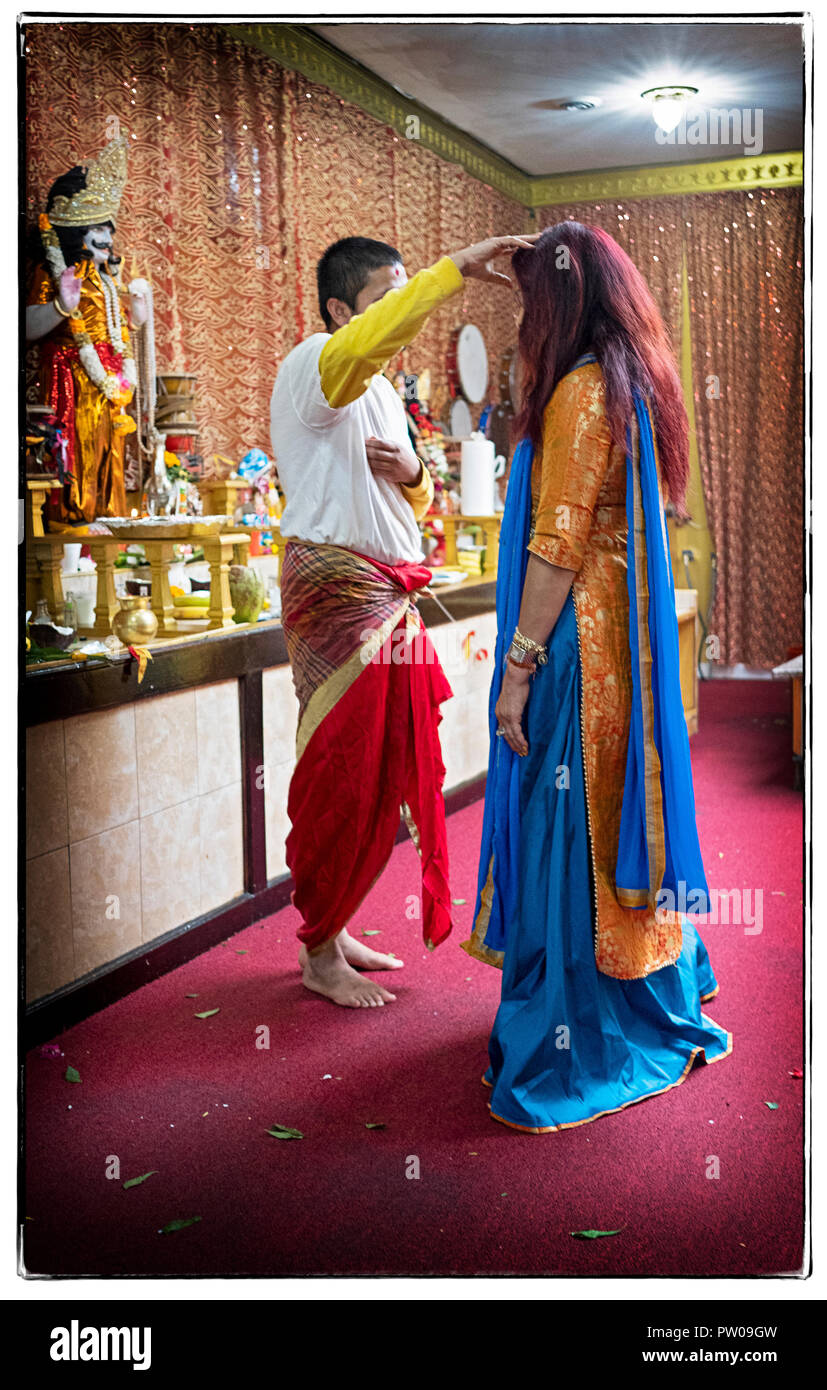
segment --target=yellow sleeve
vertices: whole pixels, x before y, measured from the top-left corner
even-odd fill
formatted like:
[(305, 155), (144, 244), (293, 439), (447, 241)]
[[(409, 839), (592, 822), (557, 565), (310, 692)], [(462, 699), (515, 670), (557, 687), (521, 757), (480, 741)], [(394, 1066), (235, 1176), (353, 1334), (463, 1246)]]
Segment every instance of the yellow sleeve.
[(423, 463), (421, 467), (421, 478), (417, 483), (410, 485), (401, 485), (401, 491), (412, 507), (416, 521), (420, 522), (427, 512), (433, 499), (434, 493), (433, 479), (427, 466)]
[(611, 434), (605, 410), (605, 388), (599, 366), (586, 366), (568, 374), (558, 384), (546, 409), (543, 430), (540, 488), (533, 535), (527, 549), (555, 566), (577, 572), (582, 566), (598, 495), (607, 471), (611, 446)]
[(417, 334), (430, 314), (445, 301), (464, 287), (464, 277), (450, 257), (444, 257), (433, 266), (420, 271), (403, 287), (392, 290), (336, 331), (322, 349), (319, 359), (319, 369), (323, 394), (329, 405), (336, 408), (348, 405), (364, 393), (374, 375)]

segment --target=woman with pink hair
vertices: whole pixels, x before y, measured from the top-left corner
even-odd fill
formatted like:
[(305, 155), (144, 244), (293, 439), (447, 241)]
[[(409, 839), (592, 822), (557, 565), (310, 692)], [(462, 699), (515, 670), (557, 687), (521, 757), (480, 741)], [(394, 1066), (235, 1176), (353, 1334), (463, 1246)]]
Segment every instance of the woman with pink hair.
[(682, 513), (687, 479), (687, 418), (668, 338), (648, 288), (629, 257), (604, 230), (562, 221), (513, 259), (525, 306), (520, 331), (522, 402), (502, 529), (497, 590), (498, 639), (490, 702), (491, 743), (474, 927), (467, 952), (502, 969), (502, 998), (491, 1035), (486, 1083), (494, 1119), (537, 1134), (586, 1122), (678, 1085), (699, 1058), (709, 1063), (729, 1054), (732, 1038), (700, 1010), (718, 990), (705, 948), (686, 912), (706, 912), (708, 892), (697, 834), (688, 739), (680, 692), (675, 604), (663, 495)]

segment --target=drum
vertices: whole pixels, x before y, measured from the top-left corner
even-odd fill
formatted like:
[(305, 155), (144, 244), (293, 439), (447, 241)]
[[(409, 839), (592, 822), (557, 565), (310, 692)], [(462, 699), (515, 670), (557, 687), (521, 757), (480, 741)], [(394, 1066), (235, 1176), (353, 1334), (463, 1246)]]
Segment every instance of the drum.
[(502, 454), (508, 462), (511, 456), (513, 446), (512, 441), (512, 427), (514, 419), (514, 413), (508, 405), (500, 404), (493, 409), (488, 428), (488, 436), (495, 443), (495, 453), (498, 455)]
[(158, 427), (164, 429), (170, 429), (174, 427), (195, 426), (195, 398), (181, 396), (162, 399), (156, 404), (155, 421)]
[(499, 371), (499, 389), (501, 402), (515, 411), (519, 409), (519, 399), (521, 372), (521, 367), (518, 347), (514, 346), (506, 351), (501, 357)]
[(450, 431), (452, 438), (469, 438), (472, 432), (473, 422), (468, 403), (459, 395), (451, 404), (449, 413)]
[(452, 396), (456, 397), (460, 395), (471, 404), (480, 404), (486, 396), (489, 374), (488, 357), (483, 335), (474, 324), (464, 324), (452, 333), (447, 359), (447, 375)]
[(181, 374), (166, 374), (157, 376), (156, 380), (157, 394), (159, 401), (168, 396), (183, 396), (194, 397), (197, 380), (196, 376)]

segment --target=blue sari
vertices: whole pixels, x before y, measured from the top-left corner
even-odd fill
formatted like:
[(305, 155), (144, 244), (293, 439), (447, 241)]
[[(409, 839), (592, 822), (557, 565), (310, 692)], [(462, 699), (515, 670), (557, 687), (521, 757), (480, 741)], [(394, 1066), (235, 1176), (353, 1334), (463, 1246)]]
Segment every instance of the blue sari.
[[(707, 953), (695, 926), (684, 916), (682, 949), (676, 962), (638, 980), (615, 979), (598, 971), (595, 961), (593, 904), (580, 714), (582, 683), (574, 599), (570, 592), (548, 643), (549, 660), (534, 676), (523, 722), (530, 753), (521, 759), (494, 733), (505, 655), (518, 619), (525, 574), (530, 520), (532, 447), (523, 441), (513, 459), (501, 534), (497, 589), (498, 636), (489, 708), (491, 742), (475, 920), (486, 905), (485, 941), (472, 952), (503, 966), (502, 994), (489, 1045), (490, 1106), (493, 1117), (518, 1128), (541, 1133), (586, 1122), (678, 1085), (700, 1055), (709, 1063), (729, 1054), (731, 1037), (701, 1012), (700, 1003), (718, 991)], [(688, 739), (680, 695), (674, 592), (649, 411), (639, 396), (627, 442), (627, 551), (633, 691), (617, 872), (617, 897), (628, 907), (676, 906), (672, 894), (690, 894), (703, 912), (707, 889), (696, 831)], [(652, 668), (637, 663), (643, 637)]]

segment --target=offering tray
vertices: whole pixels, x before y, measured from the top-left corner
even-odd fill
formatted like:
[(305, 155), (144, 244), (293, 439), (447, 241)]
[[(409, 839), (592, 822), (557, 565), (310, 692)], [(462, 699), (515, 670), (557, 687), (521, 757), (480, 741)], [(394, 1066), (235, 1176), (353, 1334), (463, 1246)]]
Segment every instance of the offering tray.
[(137, 543), (147, 540), (162, 540), (177, 541), (217, 535), (233, 528), (233, 517), (229, 515), (210, 515), (206, 516), (164, 516), (140, 518), (121, 518), (103, 517), (98, 519), (119, 541)]

